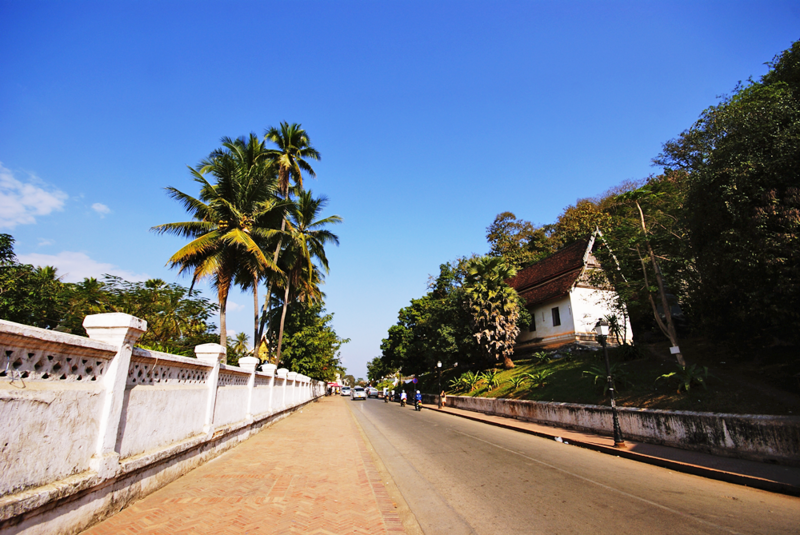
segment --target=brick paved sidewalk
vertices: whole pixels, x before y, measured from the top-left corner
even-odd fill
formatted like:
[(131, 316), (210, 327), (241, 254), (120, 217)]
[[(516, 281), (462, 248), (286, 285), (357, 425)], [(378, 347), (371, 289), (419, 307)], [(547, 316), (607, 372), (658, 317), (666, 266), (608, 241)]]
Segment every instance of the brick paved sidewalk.
[(212, 461), (191, 472), (84, 533), (88, 535), (161, 534), (244, 534), (376, 534), (405, 533), (399, 516), (344, 399), (339, 397), (327, 397), (280, 421)]

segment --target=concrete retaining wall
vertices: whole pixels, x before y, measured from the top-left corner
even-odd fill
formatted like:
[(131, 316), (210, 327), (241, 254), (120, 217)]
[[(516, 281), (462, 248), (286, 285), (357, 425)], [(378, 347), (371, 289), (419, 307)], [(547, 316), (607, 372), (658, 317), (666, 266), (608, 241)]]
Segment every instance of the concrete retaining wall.
[(132, 348), (146, 328), (146, 322), (125, 314), (104, 314), (86, 317), (87, 338), (0, 321), (0, 473), (0, 533), (77, 533), (216, 456), (324, 393), (325, 384), (268, 364), (264, 372), (256, 372), (257, 358), (243, 357), (238, 367), (223, 365), (226, 348), (214, 343), (196, 347), (197, 359)]
[[(624, 437), (634, 441), (666, 445), (684, 449), (702, 451), (719, 455), (768, 462), (800, 466), (800, 417), (725, 414), (654, 410), (633, 408), (618, 408), (620, 424)], [(446, 405), (450, 407), (606, 435), (612, 435), (612, 417), (610, 407), (564, 403), (515, 400), (458, 396), (447, 396)], [(425, 403), (438, 403), (438, 396), (428, 395)]]

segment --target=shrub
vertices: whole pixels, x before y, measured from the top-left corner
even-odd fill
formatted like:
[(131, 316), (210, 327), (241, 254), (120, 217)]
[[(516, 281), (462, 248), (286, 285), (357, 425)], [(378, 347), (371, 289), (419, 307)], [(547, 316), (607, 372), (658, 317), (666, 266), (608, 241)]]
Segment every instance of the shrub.
[(702, 372), (698, 369), (696, 363), (689, 366), (682, 366), (678, 365), (678, 371), (664, 374), (656, 378), (656, 382), (662, 379), (668, 379), (675, 378), (678, 382), (678, 387), (677, 392), (680, 393), (682, 387), (687, 393), (690, 389), (692, 384), (697, 384), (701, 385), (706, 389), (706, 382), (709, 377), (716, 377), (709, 373), (707, 367), (702, 366)]
[(551, 370), (542, 370), (542, 371), (524, 374), (526, 379), (530, 380), (532, 388), (538, 388), (543, 386), (546, 384), (545, 379), (553, 373)]
[(480, 378), (486, 382), (489, 392), (500, 384), (497, 370), (493, 369), (483, 373)]
[[(607, 371), (605, 365), (592, 365), (588, 369), (583, 371), (581, 375), (587, 375), (594, 378), (593, 383), (596, 385), (600, 380), (604, 386), (603, 394), (606, 395), (608, 391)], [(617, 363), (610, 365), (610, 371), (615, 388), (620, 389), (630, 385), (629, 375), (625, 369)]]
[(471, 371), (470, 371), (463, 374), (460, 379), (463, 381), (464, 386), (468, 387), (471, 393), (482, 379), (482, 376)]
[(515, 390), (519, 389), (522, 385), (528, 378), (526, 375), (518, 375), (511, 378), (511, 382)]

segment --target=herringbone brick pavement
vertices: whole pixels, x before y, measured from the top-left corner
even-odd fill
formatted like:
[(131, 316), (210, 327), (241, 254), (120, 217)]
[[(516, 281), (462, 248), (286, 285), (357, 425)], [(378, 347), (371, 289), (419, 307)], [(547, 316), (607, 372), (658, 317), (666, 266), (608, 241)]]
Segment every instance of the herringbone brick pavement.
[(84, 535), (201, 534), (313, 534), (320, 535), (405, 533), (400, 517), (397, 513), (344, 399), (335, 396), (322, 399), (259, 433), (216, 459), (200, 467), (85, 532)]

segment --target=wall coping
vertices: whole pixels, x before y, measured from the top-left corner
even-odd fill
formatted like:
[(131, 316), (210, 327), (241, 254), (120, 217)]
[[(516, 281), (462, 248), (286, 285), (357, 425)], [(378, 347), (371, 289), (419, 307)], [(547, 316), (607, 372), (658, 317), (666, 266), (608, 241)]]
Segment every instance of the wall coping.
[(21, 346), (32, 349), (57, 351), (61, 354), (65, 352), (62, 346), (67, 346), (72, 350), (76, 350), (82, 354), (91, 354), (100, 358), (112, 359), (117, 352), (118, 346), (86, 337), (23, 325), (5, 320), (0, 320), (0, 343)]
[[(774, 420), (800, 424), (800, 416), (746, 414), (685, 411), (671, 411), (663, 409), (652, 409), (632, 407), (625, 407), (617, 406), (618, 412), (639, 413), (646, 413), (662, 415), (694, 416), (698, 417), (721, 418), (742, 418), (758, 420)], [(518, 400), (507, 398), (494, 398), (466, 396), (456, 396), (447, 394), (447, 399), (455, 398), (468, 400), (473, 399), (492, 401), (501, 401), (507, 403), (517, 403), (537, 405), (544, 405), (587, 410), (610, 411), (612, 407), (604, 405), (581, 404), (566, 402), (523, 400)], [(434, 396), (437, 394), (428, 394)]]

